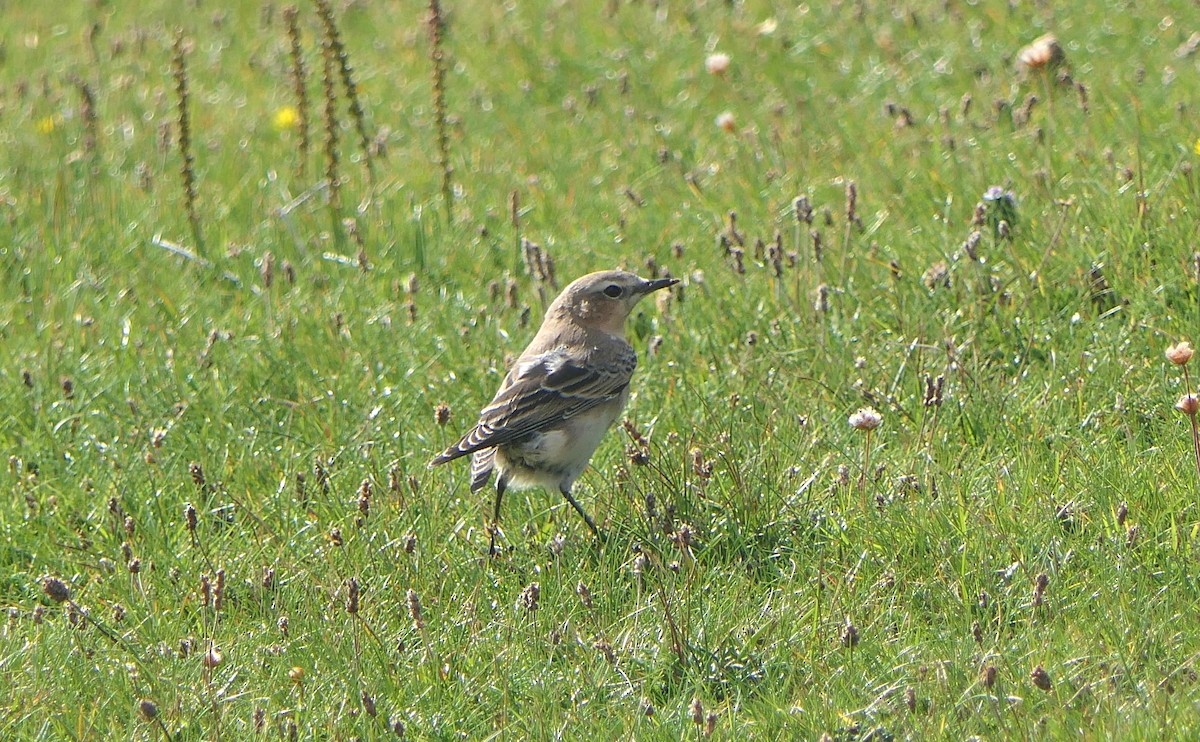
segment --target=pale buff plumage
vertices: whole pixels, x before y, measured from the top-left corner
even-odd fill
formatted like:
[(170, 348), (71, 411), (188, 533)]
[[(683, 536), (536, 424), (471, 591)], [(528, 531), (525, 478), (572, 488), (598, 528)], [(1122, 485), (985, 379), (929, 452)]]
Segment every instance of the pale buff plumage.
[(493, 400), (483, 409), (474, 428), (430, 462), (432, 467), (470, 454), (472, 458), (471, 492), (484, 487), (494, 470), (498, 475), (494, 517), (498, 521), (501, 499), (507, 487), (557, 487), (595, 533), (597, 526), (571, 494), (572, 486), (580, 476), (603, 437), (628, 402), (630, 381), (637, 364), (636, 353), (625, 337), (625, 321), (634, 307), (646, 294), (676, 284), (676, 279), (646, 280), (626, 271), (603, 271), (583, 276), (567, 286), (549, 307), (539, 331), (508, 372)]

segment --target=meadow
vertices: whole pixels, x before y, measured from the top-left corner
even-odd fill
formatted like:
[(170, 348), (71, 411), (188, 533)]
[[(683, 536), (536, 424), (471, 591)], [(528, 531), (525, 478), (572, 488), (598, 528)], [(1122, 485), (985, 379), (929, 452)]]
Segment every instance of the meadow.
[[(1191, 381), (1163, 352), (1195, 334), (1199, 318), (1200, 27), (1194, 3), (847, 0), (782, 5), (764, 2), (434, 2), (323, 2), (5, 3), (0, 25), (0, 468), (0, 736), (5, 739), (904, 739), (1184, 739), (1200, 734), (1199, 454), (1188, 417), (1175, 408)], [(556, 492), (507, 494), (500, 554), (488, 557), (489, 492), (470, 495), (466, 465), (427, 469), (429, 459), (470, 427), (559, 288), (579, 274), (617, 266), (682, 282), (629, 322), (640, 357), (632, 401), (575, 490), (609, 537), (599, 543)], [(865, 406), (882, 418), (869, 433), (847, 424)]]

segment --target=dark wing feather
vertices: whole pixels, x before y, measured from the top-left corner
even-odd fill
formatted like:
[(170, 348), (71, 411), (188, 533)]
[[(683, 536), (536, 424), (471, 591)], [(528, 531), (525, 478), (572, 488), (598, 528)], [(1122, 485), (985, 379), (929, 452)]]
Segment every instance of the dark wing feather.
[(608, 363), (597, 364), (587, 357), (574, 357), (561, 348), (521, 361), (509, 373), (496, 396), (481, 413), (478, 424), (459, 441), (434, 459), (431, 465), (437, 465), (474, 452), (519, 440), (541, 430), (551, 429), (573, 416), (618, 397), (627, 387), (637, 363), (636, 353), (628, 346)]
[(485, 486), (490, 478), (494, 467), (495, 447), (476, 450), (471, 457), (471, 468), (470, 491), (474, 493)]

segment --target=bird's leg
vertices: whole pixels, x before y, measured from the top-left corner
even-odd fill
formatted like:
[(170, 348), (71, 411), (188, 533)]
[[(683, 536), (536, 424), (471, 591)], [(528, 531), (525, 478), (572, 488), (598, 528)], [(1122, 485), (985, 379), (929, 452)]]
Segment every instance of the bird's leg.
[(494, 506), (494, 517), (488, 528), (490, 542), (489, 549), (489, 554), (493, 556), (497, 553), (496, 546), (496, 534), (499, 529), (499, 525), (502, 497), (508, 485), (508, 478), (507, 474), (502, 474), (497, 480), (495, 501)]
[(568, 488), (564, 487), (560, 490), (565, 499), (569, 502), (584, 520), (589, 528), (596, 537), (601, 537), (601, 534), (593, 520), (573, 496)]

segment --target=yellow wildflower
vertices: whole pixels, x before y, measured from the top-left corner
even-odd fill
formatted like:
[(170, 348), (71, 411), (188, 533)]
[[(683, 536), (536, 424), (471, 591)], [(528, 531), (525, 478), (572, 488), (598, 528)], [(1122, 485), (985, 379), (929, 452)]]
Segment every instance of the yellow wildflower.
[(56, 128), (56, 120), (54, 116), (47, 116), (40, 119), (35, 122), (35, 128), (38, 133), (45, 135), (53, 133)]
[(1195, 154), (1200, 155), (1200, 138), (1198, 138), (1194, 144), (1193, 150)]
[(299, 114), (296, 108), (292, 106), (284, 106), (276, 111), (273, 118), (273, 125), (276, 130), (280, 131), (292, 129), (296, 128), (299, 123)]

